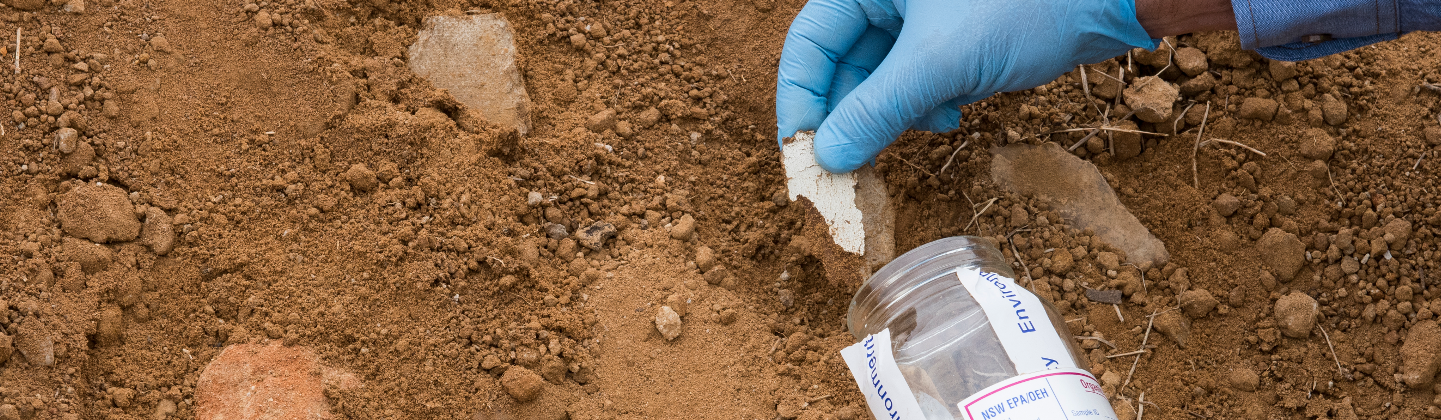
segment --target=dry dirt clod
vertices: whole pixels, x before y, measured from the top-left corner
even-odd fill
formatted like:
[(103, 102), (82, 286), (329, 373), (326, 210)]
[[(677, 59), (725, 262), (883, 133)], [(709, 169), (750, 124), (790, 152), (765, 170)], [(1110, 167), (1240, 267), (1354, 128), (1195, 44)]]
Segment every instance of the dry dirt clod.
[(45, 6), (46, 2), (43, 0), (6, 0), (4, 3), (10, 6), (23, 11), (35, 11)]
[(1154, 325), (1155, 329), (1163, 335), (1177, 344), (1181, 348), (1185, 348), (1190, 336), (1190, 329), (1191, 323), (1190, 319), (1174, 311), (1169, 311), (1155, 315)]
[(1310, 159), (1324, 161), (1329, 159), (1333, 153), (1337, 143), (1336, 139), (1323, 129), (1317, 128), (1309, 128), (1303, 132), (1299, 147), (1299, 150), (1302, 155)]
[(1277, 228), (1270, 228), (1258, 241), (1256, 247), (1263, 261), (1282, 282), (1290, 281), (1305, 263), (1305, 245), (1293, 234)]
[(175, 235), (172, 218), (159, 208), (150, 207), (146, 209), (145, 219), (139, 241), (148, 247), (157, 255), (167, 255), (174, 247)]
[(1146, 122), (1157, 123), (1167, 121), (1179, 94), (1178, 89), (1159, 77), (1148, 76), (1136, 79), (1123, 93), (1126, 105), (1132, 109), (1138, 118)]
[(1176, 50), (1173, 59), (1175, 63), (1187, 76), (1194, 77), (1205, 72), (1208, 68), (1208, 63), (1206, 55), (1199, 49), (1188, 47), (1183, 47)]
[(1253, 392), (1258, 388), (1260, 379), (1257, 373), (1249, 367), (1238, 367), (1231, 370), (1227, 377), (1227, 381), (1230, 387), (1238, 391)]
[(682, 330), (682, 322), (679, 314), (669, 306), (662, 306), (658, 312), (654, 322), (657, 329), (667, 341), (673, 340), (681, 334)]
[(17, 329), (17, 334), (15, 338), (15, 346), (32, 366), (51, 366), (55, 365), (54, 346), (54, 339), (49, 328), (36, 317), (32, 316), (23, 321)]
[(691, 215), (686, 214), (671, 227), (670, 236), (675, 239), (683, 241), (690, 241), (694, 235), (696, 221)]
[(1441, 145), (1441, 127), (1426, 127), (1423, 132), (1423, 136), (1427, 144), (1433, 146)]
[(717, 265), (717, 261), (713, 250), (707, 246), (699, 246), (695, 252), (695, 261), (697, 268), (703, 273), (708, 272)]
[(64, 260), (71, 261), (78, 263), (85, 274), (92, 274), (106, 270), (114, 259), (114, 253), (104, 246), (83, 239), (65, 238), (62, 241), (62, 256)]
[(1246, 98), (1240, 107), (1239, 114), (1241, 118), (1267, 121), (1271, 121), (1274, 117), (1280, 105), (1274, 100), (1266, 98), (1252, 98)]
[(361, 163), (354, 164), (345, 172), (341, 176), (352, 188), (358, 191), (369, 191), (375, 189), (379, 184), (376, 173), (368, 168), (365, 164)]
[(1274, 311), (1277, 322), (1283, 334), (1293, 338), (1304, 338), (1309, 336), (1316, 323), (1319, 312), (1318, 302), (1310, 296), (1300, 292), (1294, 292), (1281, 298), (1276, 302)]
[(14, 351), (13, 342), (13, 338), (4, 334), (3, 332), (0, 332), (0, 365), (4, 365), (11, 357)]
[(1181, 293), (1176, 299), (1187, 316), (1194, 319), (1204, 317), (1220, 303), (1209, 291), (1202, 289), (1194, 289)]
[(1384, 227), (1385, 234), (1391, 236), (1387, 241), (1391, 246), (1392, 251), (1399, 250), (1410, 238), (1412, 234), (1412, 223), (1399, 217), (1387, 223)]
[(1441, 327), (1434, 321), (1429, 320), (1416, 323), (1410, 328), (1400, 349), (1401, 365), (1398, 376), (1400, 380), (1415, 390), (1424, 388), (1432, 383), (1438, 370), (1441, 366)]
[(607, 130), (611, 130), (615, 128), (617, 121), (615, 109), (607, 108), (595, 114), (588, 118), (585, 125), (588, 130), (597, 133), (601, 133)]
[(18, 408), (12, 404), (4, 404), (0, 406), (0, 420), (22, 420), (22, 418)]
[(140, 234), (141, 225), (134, 212), (134, 207), (125, 191), (117, 187), (106, 184), (83, 183), (57, 198), (58, 217), (65, 233), (99, 243), (128, 241), (136, 238)]
[(1217, 213), (1224, 217), (1229, 217), (1235, 213), (1241, 206), (1239, 199), (1230, 193), (1222, 193), (1213, 201), (1212, 206)]

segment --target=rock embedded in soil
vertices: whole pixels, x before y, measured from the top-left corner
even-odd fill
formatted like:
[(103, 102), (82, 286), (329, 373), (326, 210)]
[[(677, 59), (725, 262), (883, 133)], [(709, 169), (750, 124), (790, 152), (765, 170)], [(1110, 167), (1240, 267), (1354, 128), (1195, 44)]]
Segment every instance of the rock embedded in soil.
[(1150, 123), (1160, 123), (1168, 120), (1173, 109), (1173, 105), (1179, 97), (1179, 93), (1176, 87), (1156, 76), (1149, 76), (1136, 79), (1123, 93), (1126, 105), (1134, 111), (1137, 118)]
[(1184, 95), (1189, 96), (1193, 96), (1213, 89), (1217, 84), (1217, 80), (1208, 71), (1182, 83), (1179, 87), (1179, 92)]
[(345, 172), (341, 176), (350, 186), (353, 189), (357, 191), (369, 191), (375, 189), (379, 184), (376, 173), (370, 169), (363, 163), (355, 163)]
[(106, 184), (82, 183), (57, 198), (58, 217), (64, 232), (70, 235), (100, 243), (129, 241), (138, 237), (142, 225), (136, 217), (134, 207), (125, 191), (121, 188)]
[(1299, 150), (1302, 155), (1310, 159), (1324, 161), (1329, 159), (1335, 151), (1337, 140), (1323, 129), (1317, 128), (1310, 128), (1303, 131), (1299, 146)]
[(10, 6), (23, 11), (34, 11), (45, 7), (46, 3), (44, 0), (6, 0), (4, 3)]
[(1174, 311), (1166, 311), (1155, 316), (1153, 327), (1163, 335), (1177, 344), (1181, 348), (1185, 348), (1189, 339), (1191, 323), (1190, 319)]
[(1342, 101), (1329, 94), (1326, 94), (1321, 97), (1320, 104), (1323, 117), (1325, 123), (1334, 126), (1338, 126), (1345, 123), (1348, 118), (1348, 112), (1347, 105)]
[(686, 214), (672, 225), (670, 232), (670, 236), (674, 239), (685, 241), (690, 241), (694, 236), (696, 221), (691, 215)]
[[(1039, 146), (1018, 144), (992, 149), (994, 156), (991, 168), (991, 176), (996, 185), (1018, 194), (1032, 196), (1052, 206), (1079, 229), (1093, 229), (1099, 239), (1124, 252), (1128, 261), (1143, 269), (1163, 265), (1170, 259), (1165, 246), (1122, 204), (1095, 166), (1073, 155), (1054, 143), (1047, 143)], [(1053, 266), (1057, 256), (1053, 253)]]
[(656, 328), (667, 341), (673, 340), (681, 334), (682, 330), (682, 322), (679, 314), (669, 306), (662, 306), (659, 311), (654, 321)]
[(1108, 290), (1086, 289), (1084, 294), (1090, 301), (1106, 304), (1118, 304), (1122, 303), (1123, 293), (1121, 290)]
[(1282, 333), (1288, 337), (1297, 338), (1304, 338), (1309, 336), (1316, 323), (1319, 312), (1318, 302), (1310, 296), (1300, 292), (1293, 292), (1277, 300), (1274, 311), (1275, 317)]
[(54, 338), (48, 326), (36, 317), (32, 316), (26, 318), (19, 326), (14, 340), (16, 348), (32, 366), (53, 366), (55, 362)]
[(707, 246), (699, 246), (695, 252), (695, 262), (698, 269), (703, 273), (711, 271), (716, 265), (717, 261), (713, 250)]
[(1413, 228), (1412, 223), (1399, 217), (1385, 224), (1384, 229), (1385, 234), (1391, 237), (1387, 241), (1391, 246), (1391, 250), (1399, 250), (1411, 237)]
[(1240, 107), (1239, 114), (1241, 118), (1267, 121), (1271, 121), (1274, 117), (1280, 105), (1274, 100), (1266, 98), (1252, 98), (1246, 98)]
[(1399, 379), (1413, 389), (1423, 389), (1432, 383), (1441, 364), (1441, 327), (1434, 320), (1424, 320), (1411, 326), (1400, 349), (1401, 365), (1399, 372)]
[(114, 258), (114, 253), (104, 246), (86, 240), (67, 237), (63, 239), (61, 247), (63, 259), (78, 263), (85, 274), (92, 274), (107, 270)]
[(1187, 316), (1194, 319), (1204, 317), (1220, 303), (1209, 291), (1202, 289), (1193, 289), (1182, 293), (1176, 298), (1183, 311)]
[(1305, 263), (1305, 245), (1298, 239), (1296, 235), (1277, 228), (1270, 228), (1258, 241), (1256, 247), (1263, 261), (1272, 271), (1276, 277), (1282, 281), (1290, 281)]
[[(1112, 132), (1110, 135), (1116, 159), (1129, 159), (1139, 156), (1144, 150), (1142, 134), (1133, 132)], [(1128, 130), (1140, 130), (1134, 121), (1124, 120), (1115, 124), (1116, 128)]]
[(1227, 382), (1230, 387), (1238, 391), (1253, 392), (1259, 387), (1259, 376), (1255, 371), (1248, 367), (1239, 367), (1231, 370), (1227, 377)]
[(607, 240), (617, 235), (617, 229), (613, 224), (599, 221), (591, 225), (580, 229), (576, 234), (576, 238), (581, 245), (596, 251), (602, 250)]
[(200, 420), (238, 420), (331, 418), (330, 407), (325, 395), (326, 387), (342, 390), (357, 388), (361, 383), (354, 375), (323, 366), (314, 351), (307, 347), (274, 345), (238, 344), (227, 347), (206, 365), (195, 385), (194, 416)]
[(77, 130), (68, 127), (57, 130), (54, 135), (56, 148), (63, 154), (69, 154), (74, 152), (80, 140)]
[(616, 112), (612, 108), (607, 108), (589, 117), (585, 125), (588, 130), (597, 133), (601, 133), (607, 130), (612, 130), (616, 127), (617, 119)]
[(1212, 206), (1217, 213), (1224, 217), (1229, 217), (1235, 213), (1240, 208), (1241, 204), (1238, 198), (1229, 193), (1222, 193), (1213, 201)]
[(172, 218), (161, 209), (154, 207), (148, 207), (145, 213), (145, 219), (139, 241), (152, 250), (155, 254), (163, 256), (167, 254), (173, 249), (175, 236)]
[(529, 100), (522, 77), (516, 63), (517, 50), (511, 25), (501, 14), (478, 14), (462, 16), (433, 16), (426, 19), (424, 28), (417, 35), (417, 41), (410, 46), (407, 63), (415, 74), (428, 80), (437, 87), (448, 90), (452, 96), (493, 123), (516, 129), (522, 136), (530, 129)]
[(1196, 48), (1186, 47), (1177, 49), (1173, 58), (1175, 65), (1184, 73), (1188, 76), (1194, 77), (1205, 72), (1208, 68), (1208, 63), (1206, 55), (1200, 50)]

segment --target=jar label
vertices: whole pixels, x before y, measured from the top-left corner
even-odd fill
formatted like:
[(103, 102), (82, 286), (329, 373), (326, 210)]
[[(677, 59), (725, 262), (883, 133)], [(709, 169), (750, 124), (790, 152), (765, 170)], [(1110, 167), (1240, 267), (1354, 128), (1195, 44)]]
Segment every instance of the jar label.
[(1018, 372), (1027, 373), (1046, 370), (1073, 368), (1077, 366), (1065, 343), (1052, 322), (1040, 298), (1016, 284), (1012, 279), (1001, 275), (972, 268), (955, 271), (957, 278), (966, 288), (981, 307), (998, 338)]
[(883, 419), (897, 420), (908, 419), (923, 420), (922, 412), (914, 395), (902, 374), (894, 358), (889, 328), (877, 333), (866, 337), (861, 341), (842, 350), (841, 354), (865, 397), (867, 403), (876, 419)]
[(991, 386), (957, 404), (964, 420), (1055, 419), (1115, 420), (1117, 417), (1100, 385), (1090, 373), (1079, 369), (1068, 368), (1035, 372), (1016, 376)]

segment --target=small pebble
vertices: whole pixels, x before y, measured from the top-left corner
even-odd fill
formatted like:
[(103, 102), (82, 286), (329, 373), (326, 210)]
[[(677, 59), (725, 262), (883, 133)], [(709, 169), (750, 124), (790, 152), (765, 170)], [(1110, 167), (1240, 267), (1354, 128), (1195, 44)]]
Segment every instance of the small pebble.
[(654, 322), (657, 329), (667, 341), (673, 340), (681, 334), (682, 328), (682, 322), (679, 314), (669, 306), (662, 306), (658, 312)]

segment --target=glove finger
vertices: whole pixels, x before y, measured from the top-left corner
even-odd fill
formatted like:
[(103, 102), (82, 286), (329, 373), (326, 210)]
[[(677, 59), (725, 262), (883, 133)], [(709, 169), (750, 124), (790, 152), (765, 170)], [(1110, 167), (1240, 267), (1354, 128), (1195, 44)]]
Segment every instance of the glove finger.
[(916, 130), (942, 133), (950, 131), (959, 127), (959, 121), (962, 115), (959, 106), (975, 101), (966, 100), (969, 98), (959, 97), (947, 101), (932, 109), (912, 125), (911, 128)]
[(827, 113), (827, 98), (837, 67), (837, 63), (853, 46), (869, 26), (865, 13), (854, 0), (812, 0), (805, 5), (790, 26), (779, 62), (776, 99), (777, 141), (792, 135), (797, 131), (815, 129), (820, 126)]
[(933, 54), (918, 53), (930, 50), (918, 45), (915, 39), (907, 45), (907, 33), (903, 32), (894, 47), (895, 51), (907, 51), (913, 53), (888, 55), (875, 72), (847, 95), (821, 124), (815, 140), (817, 161), (824, 169), (836, 173), (849, 172), (872, 160), (882, 149), (894, 141), (905, 129), (914, 125), (937, 106), (958, 96), (957, 83), (946, 75), (956, 74), (935, 64)]
[(838, 61), (836, 72), (827, 97), (827, 113), (831, 112), (845, 96), (874, 72), (894, 45), (895, 39), (890, 33), (878, 27), (869, 26), (852, 48)]

